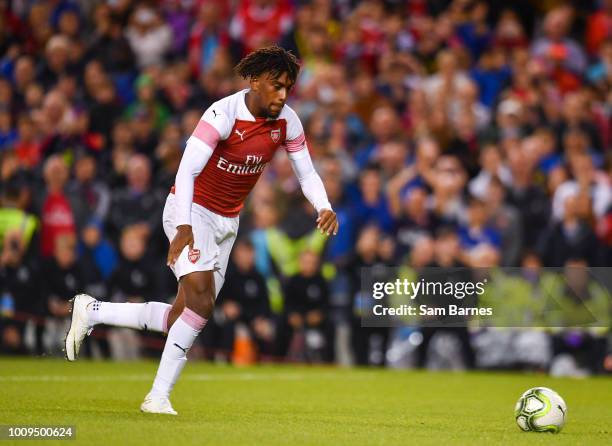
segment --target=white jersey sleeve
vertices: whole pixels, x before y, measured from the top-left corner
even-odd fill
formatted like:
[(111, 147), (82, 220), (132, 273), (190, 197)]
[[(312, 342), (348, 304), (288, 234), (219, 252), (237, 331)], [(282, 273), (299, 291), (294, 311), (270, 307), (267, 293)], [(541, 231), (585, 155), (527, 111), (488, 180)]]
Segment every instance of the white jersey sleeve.
[(331, 209), (331, 205), (329, 201), (322, 181), (315, 169), (308, 151), (302, 124), (296, 113), (290, 108), (286, 106), (282, 117), (286, 119), (287, 123), (286, 132), (286, 138), (284, 146), (292, 165), (292, 167), (300, 183), (301, 188), (304, 195), (318, 212), (324, 209)]
[(175, 226), (191, 225), (191, 209), (193, 198), (195, 180), (200, 174), (206, 165), (219, 141), (229, 138), (231, 127), (223, 102), (219, 101), (210, 106), (204, 113), (187, 142), (175, 180), (176, 209)]
[(309, 152), (305, 149), (297, 152), (289, 152), (288, 155), (292, 165), (294, 172), (299, 180), (300, 186), (304, 195), (318, 212), (324, 209), (332, 209), (331, 205), (328, 199), (322, 180), (314, 168)]
[(200, 175), (213, 153), (213, 148), (206, 143), (197, 138), (190, 137), (187, 143), (177, 173), (175, 180), (176, 212), (174, 223), (176, 227), (183, 225), (191, 225), (191, 207), (193, 199), (195, 179)]
[(205, 111), (191, 136), (191, 137), (195, 137), (206, 143), (214, 149), (218, 141), (227, 139), (230, 136), (232, 125), (229, 118), (228, 111), (221, 100), (213, 104)]
[(285, 106), (281, 117), (286, 120), (286, 138), (283, 147), (288, 153), (294, 153), (306, 149), (306, 142), (303, 127), (301, 122), (295, 111), (288, 106)]

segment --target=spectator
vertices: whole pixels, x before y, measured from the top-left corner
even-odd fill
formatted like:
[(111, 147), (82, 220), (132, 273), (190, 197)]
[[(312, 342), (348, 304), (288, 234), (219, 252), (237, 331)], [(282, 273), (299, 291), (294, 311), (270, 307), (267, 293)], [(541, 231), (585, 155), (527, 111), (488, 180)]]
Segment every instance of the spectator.
[(595, 55), (606, 38), (609, 38), (612, 32), (612, 1), (608, 0), (603, 0), (599, 9), (590, 15), (587, 22), (585, 40), (587, 49), (590, 55)]
[(548, 290), (554, 296), (557, 307), (562, 310), (556, 313), (562, 315), (562, 320), (555, 321), (557, 326), (568, 327), (555, 333), (553, 337), (553, 360), (551, 366), (551, 373), (558, 376), (562, 375), (579, 377), (601, 372), (606, 352), (606, 343), (605, 336), (609, 326), (610, 304), (607, 291), (596, 281), (590, 279), (590, 275), (587, 270), (588, 262), (581, 257), (567, 259), (564, 263), (564, 281), (558, 281), (555, 287)]
[(88, 226), (103, 223), (106, 219), (109, 211), (110, 201), (110, 193), (106, 185), (97, 179), (97, 163), (95, 157), (86, 153), (80, 155), (76, 161), (74, 167), (74, 178), (68, 185), (66, 190), (71, 199), (81, 203), (75, 214), (75, 222), (78, 229), (82, 230)]
[(353, 207), (347, 201), (342, 178), (340, 161), (336, 158), (328, 158), (321, 167), (323, 182), (330, 202), (337, 215), (338, 223), (343, 226), (343, 231), (328, 241), (325, 254), (325, 259), (330, 261), (337, 265), (344, 265), (347, 260), (350, 256), (354, 245), (355, 231), (355, 220)]
[(69, 299), (73, 298), (76, 294), (84, 289), (84, 283), (81, 266), (77, 261), (76, 244), (76, 239), (73, 233), (62, 233), (53, 239), (54, 244), (52, 256), (43, 263), (41, 276), (43, 280), (41, 286), (42, 299), (46, 306), (46, 312), (51, 318), (47, 319), (46, 334), (48, 341), (48, 350), (53, 353), (57, 353), (63, 346), (64, 337), (69, 324), (70, 306)]
[(389, 329), (385, 327), (362, 327), (361, 318), (368, 311), (367, 304), (367, 297), (361, 295), (361, 274), (362, 268), (369, 268), (373, 275), (372, 280), (380, 281), (391, 280), (391, 273), (388, 269), (379, 267), (392, 265), (395, 248), (392, 239), (383, 237), (379, 228), (372, 225), (363, 228), (358, 235), (355, 252), (352, 259), (348, 263), (346, 268), (350, 278), (351, 307), (349, 308), (351, 324), (351, 343), (355, 363), (359, 365), (370, 365), (383, 366), (386, 362), (385, 354), (389, 337)]
[(144, 4), (141, 4), (135, 8), (130, 18), (130, 25), (126, 31), (126, 36), (132, 49), (135, 54), (138, 67), (142, 69), (154, 65), (158, 65), (162, 63), (165, 56), (171, 48), (172, 40), (172, 31), (164, 22), (158, 11)]
[(298, 274), (290, 278), (285, 287), (285, 301), (283, 330), (279, 334), (279, 340), (283, 345), (280, 352), (285, 352), (292, 359), (304, 359), (317, 362), (330, 358), (330, 354), (324, 351), (331, 349), (332, 340), (328, 335), (326, 314), (329, 303), (329, 293), (328, 286), (321, 274), (319, 268), (319, 258), (317, 254), (311, 251), (304, 251), (300, 256), (299, 266), (300, 270)]
[(179, 114), (187, 110), (189, 106), (189, 101), (192, 96), (192, 89), (188, 82), (187, 66), (178, 62), (176, 65), (171, 67), (165, 71), (162, 81), (163, 96), (166, 102), (171, 109), (173, 114)]
[(171, 50), (172, 54), (179, 56), (183, 56), (186, 52), (189, 35), (189, 30), (191, 23), (190, 11), (191, 5), (180, 0), (171, 0), (162, 5), (163, 14), (168, 25), (171, 30), (173, 38)]
[(501, 253), (500, 265), (508, 267), (518, 266), (523, 246), (523, 236), (522, 231), (523, 227), (520, 214), (517, 208), (505, 202), (507, 193), (503, 183), (497, 177), (493, 177), (489, 184), (488, 192), (484, 199), (488, 209), (490, 227), (497, 231), (501, 238), (500, 255)]
[(111, 172), (107, 179), (109, 186), (115, 189), (125, 186), (125, 176), (129, 158), (135, 153), (134, 138), (134, 133), (129, 121), (120, 120), (114, 123), (111, 137), (110, 160), (109, 159)]
[(56, 153), (64, 153), (68, 148), (77, 145), (81, 146), (81, 137), (87, 126), (87, 115), (76, 109), (66, 96), (66, 95), (57, 89), (49, 91), (44, 97), (41, 107), (33, 111), (32, 117), (43, 138), (42, 150), (46, 156)]
[(147, 74), (143, 74), (136, 79), (137, 95), (137, 101), (129, 106), (126, 111), (126, 117), (140, 119), (145, 116), (152, 119), (154, 128), (158, 130), (164, 126), (168, 118), (168, 110), (156, 97), (156, 87), (153, 77)]
[[(3, 328), (4, 332), (0, 334), (1, 339), (6, 337), (7, 330), (12, 331), (13, 345), (14, 352), (25, 353), (25, 332), (27, 321), (39, 322), (41, 317), (46, 311), (44, 303), (40, 298), (40, 271), (34, 255), (27, 256), (28, 244), (20, 229), (13, 229), (3, 235), (3, 240), (0, 259), (0, 292), (3, 296), (2, 313), (4, 317), (12, 317), (16, 313), (20, 316)], [(42, 354), (42, 327), (38, 323), (32, 354)]]
[(18, 138), (18, 134), (13, 124), (11, 114), (9, 110), (0, 106), (0, 151), (8, 149), (13, 147)]
[[(140, 303), (152, 300), (158, 300), (156, 282), (157, 272), (151, 258), (146, 255), (147, 235), (136, 226), (128, 226), (122, 230), (119, 243), (120, 259), (115, 270), (108, 281), (109, 300), (115, 302), (129, 302)], [(126, 328), (114, 328), (109, 331), (108, 339), (112, 358), (119, 360), (135, 359), (139, 358), (141, 353), (141, 346), (137, 333), (133, 330)]]
[(382, 190), (382, 181), (380, 168), (376, 165), (370, 165), (361, 172), (359, 183), (359, 196), (358, 200), (355, 204), (355, 209), (356, 217), (361, 224), (374, 224), (380, 227), (383, 231), (390, 232), (393, 228), (393, 221), (389, 211), (389, 207), (385, 196)]
[(109, 296), (111, 301), (120, 302), (143, 302), (151, 300), (155, 300), (155, 276), (154, 267), (151, 261), (146, 255), (146, 250), (147, 240), (143, 232), (134, 226), (124, 228), (120, 236), (120, 260), (115, 270), (109, 280)]
[(33, 82), (35, 81), (36, 71), (35, 63), (31, 56), (27, 55), (22, 55), (15, 61), (13, 72), (13, 83), (16, 105), (21, 112), (25, 106), (25, 96), (27, 87)]
[(95, 31), (88, 50), (89, 57), (93, 60), (97, 60), (101, 62), (105, 70), (115, 74), (130, 73), (135, 67), (135, 62), (134, 53), (127, 38), (123, 33), (121, 21), (115, 16), (113, 16), (111, 11), (107, 4), (102, 3), (97, 5), (95, 15)]
[(478, 60), (481, 54), (491, 41), (492, 33), (487, 22), (487, 17), (489, 12), (489, 8), (486, 2), (482, 1), (477, 1), (473, 5), (469, 14), (469, 19), (458, 26), (456, 31), (459, 38), (468, 49), (473, 59)]
[(580, 92), (568, 94), (564, 97), (563, 107), (563, 118), (558, 125), (556, 129), (558, 138), (558, 144), (560, 145), (564, 134), (569, 130), (575, 129), (583, 131), (588, 135), (589, 141), (589, 147), (599, 152), (602, 148), (602, 144), (600, 134), (596, 126), (593, 122), (593, 116), (589, 109), (586, 96)]
[(470, 75), (478, 86), (479, 96), (480, 102), (487, 107), (492, 108), (502, 90), (510, 79), (511, 75), (510, 67), (506, 63), (504, 55), (502, 51), (498, 49), (489, 49), (484, 52), (479, 61), (476, 67), (471, 70)]
[(174, 184), (174, 181), (182, 155), (181, 151), (183, 143), (183, 138), (180, 126), (176, 123), (170, 123), (165, 127), (160, 140), (160, 142), (155, 151), (155, 157), (158, 164), (159, 168), (155, 177), (155, 188), (165, 191), (170, 189)]
[[(471, 280), (470, 272), (465, 268), (466, 264), (462, 262), (461, 241), (452, 227), (441, 227), (436, 233), (434, 244), (433, 262), (428, 265), (430, 269), (424, 270), (420, 277), (427, 281), (464, 282)], [(463, 364), (463, 368), (472, 368), (475, 363), (474, 352), (469, 337), (467, 327), (446, 327), (438, 321), (446, 316), (433, 316), (424, 318), (425, 326), (420, 329), (424, 339), (418, 347), (418, 363), (420, 367), (425, 367), (428, 363), (429, 357), (433, 356), (434, 348), (430, 348), (430, 343), (441, 334), (446, 334), (452, 337), (459, 343), (461, 359)], [(428, 304), (432, 306), (445, 305), (446, 299), (442, 296), (428, 296)], [(478, 207), (481, 203), (472, 201), (474, 208)], [(437, 319), (439, 324), (430, 322)], [(474, 214), (476, 209), (472, 209)]]
[(108, 78), (97, 88), (93, 92), (93, 96), (89, 110), (89, 131), (94, 134), (99, 136), (102, 140), (96, 145), (100, 149), (106, 147), (110, 138), (114, 124), (121, 114), (122, 108), (119, 100), (116, 95), (115, 87)]
[(134, 226), (147, 240), (159, 227), (159, 222), (161, 218), (162, 202), (159, 193), (151, 187), (151, 168), (149, 159), (141, 154), (130, 157), (127, 168), (126, 175), (127, 186), (112, 193), (111, 206), (108, 220), (110, 233), (116, 237), (128, 226)]
[(433, 219), (427, 205), (427, 193), (425, 189), (418, 187), (414, 187), (406, 197), (401, 205), (400, 213), (396, 218), (396, 234), (395, 236), (398, 247), (397, 257), (401, 259), (413, 249), (419, 240), (430, 235), (432, 228)]
[(501, 236), (494, 226), (488, 224), (487, 202), (476, 197), (470, 197), (467, 210), (467, 222), (459, 227), (459, 237), (462, 249), (465, 251), (468, 257), (475, 253), (481, 248), (488, 245), (497, 249), (501, 248)]
[(313, 15), (314, 17), (313, 5), (309, 4), (304, 4), (299, 6), (295, 14), (295, 19), (293, 25), (284, 35), (281, 40), (280, 45), (287, 50), (292, 52), (297, 57), (303, 60), (307, 60), (310, 54), (310, 50), (308, 42), (308, 36), (314, 22)]
[(27, 213), (19, 208), (19, 190), (14, 187), (9, 185), (3, 191), (0, 203), (2, 206), (0, 209), (0, 246), (4, 248), (4, 241), (10, 231), (18, 231), (20, 235), (19, 242), (23, 249), (27, 249), (30, 245), (30, 243), (39, 224), (37, 218), (33, 215)]
[(528, 162), (523, 150), (519, 150), (511, 153), (509, 160), (509, 165), (512, 175), (512, 183), (508, 191), (508, 203), (521, 210), (522, 222), (522, 231), (525, 246), (534, 246), (539, 239), (541, 234), (547, 223), (550, 212), (550, 204), (545, 191), (533, 181), (533, 167)]
[(357, 152), (356, 159), (359, 168), (365, 167), (369, 162), (374, 161), (378, 151), (383, 144), (401, 136), (400, 123), (396, 112), (390, 107), (386, 106), (382, 106), (374, 110), (370, 122), (370, 128), (373, 140)]
[[(583, 50), (578, 43), (569, 37), (568, 35), (572, 19), (572, 12), (569, 6), (563, 6), (551, 10), (546, 15), (543, 26), (544, 32), (543, 36), (534, 41), (531, 51), (534, 57), (541, 58), (548, 66), (548, 72), (557, 78), (557, 82), (567, 82), (566, 88), (571, 86), (575, 88), (576, 84), (574, 79), (566, 79), (562, 76), (576, 74), (582, 72), (586, 66), (586, 57)], [(569, 71), (563, 72), (564, 69)]]
[(269, 355), (273, 354), (274, 326), (272, 321), (267, 287), (264, 277), (255, 268), (255, 252), (251, 243), (245, 239), (240, 239), (235, 245), (232, 255), (232, 261), (226, 274), (228, 285), (223, 288), (220, 296), (222, 307), (222, 316), (215, 318), (215, 323), (220, 332), (220, 348), (222, 354), (227, 355), (233, 351), (237, 326), (241, 324), (246, 329), (251, 340), (256, 344), (258, 353), (262, 355)]
[(237, 11), (230, 23), (229, 31), (232, 38), (240, 42), (243, 48), (243, 56), (260, 47), (268, 45), (279, 40), (281, 36), (289, 30), (292, 24), (292, 10), (289, 2), (285, 0), (243, 0), (239, 2)]
[(188, 53), (191, 73), (194, 78), (198, 78), (205, 71), (209, 70), (213, 65), (213, 61), (218, 56), (217, 52), (221, 49), (228, 48), (230, 44), (229, 36), (223, 25), (221, 18), (221, 7), (216, 1), (205, 1), (200, 4), (198, 11), (197, 20), (193, 25), (189, 36)]
[(67, 234), (74, 235), (77, 229), (73, 209), (71, 205), (70, 197), (65, 190), (69, 175), (69, 170), (62, 158), (58, 155), (53, 155), (46, 160), (44, 167), (45, 190), (35, 198), (37, 204), (36, 207), (41, 217), (41, 255), (44, 257), (51, 257), (56, 249), (56, 239), (61, 236)]
[(553, 216), (557, 221), (563, 218), (564, 208), (566, 197), (578, 194), (581, 200), (581, 207), (578, 211), (581, 217), (590, 218), (594, 215), (598, 218), (603, 216), (612, 202), (612, 192), (609, 185), (604, 175), (599, 175), (595, 169), (591, 157), (587, 154), (578, 154), (569, 159), (571, 170), (575, 179), (563, 182), (556, 190), (553, 199)]
[(63, 35), (74, 41), (78, 41), (80, 36), (81, 28), (81, 20), (78, 8), (76, 5), (66, 5), (64, 8), (58, 7), (54, 13), (54, 17), (53, 21), (55, 22), (54, 26), (57, 32), (61, 35)]
[(561, 221), (552, 224), (543, 235), (539, 247), (541, 255), (544, 265), (552, 267), (559, 267), (564, 265), (567, 260), (577, 257), (585, 259), (590, 266), (599, 266), (598, 243), (595, 234), (589, 225), (579, 217), (579, 203), (580, 199), (578, 193), (565, 196), (564, 207)]
[(469, 190), (471, 194), (480, 198), (485, 198), (492, 179), (496, 177), (505, 185), (509, 185), (512, 181), (510, 171), (504, 163), (500, 152), (495, 145), (488, 145), (483, 147), (480, 153), (480, 165), (482, 168), (476, 177), (469, 181)]
[(453, 96), (449, 97), (444, 95), (444, 91), (455, 92), (463, 89), (469, 80), (465, 73), (459, 69), (456, 55), (450, 50), (443, 50), (438, 55), (436, 60), (438, 71), (436, 74), (432, 75), (425, 80), (424, 87), (428, 99), (431, 104), (436, 104), (442, 101), (452, 100)]
[[(608, 39), (602, 42), (597, 58), (587, 71), (587, 76), (590, 83), (594, 85), (601, 94), (605, 95), (610, 89), (612, 73), (612, 39)], [(600, 125), (605, 132), (608, 126), (606, 124)], [(609, 147), (609, 144), (604, 144), (604, 147)]]
[(17, 125), (17, 134), (18, 136), (14, 146), (15, 153), (19, 160), (20, 165), (25, 169), (30, 170), (34, 169), (40, 163), (42, 156), (42, 145), (36, 134), (36, 129), (33, 120), (26, 114), (19, 117)]
[(395, 175), (405, 166), (408, 155), (408, 151), (404, 142), (400, 140), (391, 140), (379, 146), (379, 150), (377, 150), (376, 159), (381, 168), (381, 172), (385, 181), (391, 178)]
[(8, 199), (11, 203), (6, 205), (9, 207), (13, 207), (24, 210), (30, 207), (32, 194), (31, 185), (32, 179), (26, 170), (20, 167), (18, 158), (12, 150), (3, 154), (0, 159), (1, 163), (0, 168), (0, 181), (1, 189), (7, 192), (11, 189), (10, 198), (4, 196), (3, 199)]
[(428, 180), (433, 191), (428, 206), (437, 222), (436, 224), (449, 225), (457, 225), (464, 209), (464, 205), (461, 195), (466, 179), (465, 171), (456, 157), (448, 155), (443, 155), (436, 160), (433, 174)]
[(516, 48), (525, 48), (529, 43), (524, 28), (517, 14), (514, 10), (508, 8), (503, 10), (500, 15), (494, 34), (493, 43), (495, 47), (499, 48), (505, 52), (508, 52)]
[(72, 69), (70, 59), (70, 53), (73, 49), (73, 43), (65, 36), (59, 35), (55, 35), (47, 43), (45, 49), (45, 57), (36, 79), (42, 84), (45, 90), (55, 86), (59, 80), (61, 76), (65, 74)]

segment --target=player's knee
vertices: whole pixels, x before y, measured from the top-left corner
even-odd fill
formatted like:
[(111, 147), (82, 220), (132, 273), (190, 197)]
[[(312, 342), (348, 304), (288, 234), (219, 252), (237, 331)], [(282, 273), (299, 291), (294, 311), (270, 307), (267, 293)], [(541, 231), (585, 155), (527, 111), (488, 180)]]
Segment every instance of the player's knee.
[(212, 314), (214, 306), (214, 293), (212, 289), (208, 288), (199, 288), (191, 291), (188, 295), (187, 304), (186, 306), (200, 315), (207, 319), (209, 319)]
[(184, 288), (186, 296), (186, 306), (193, 311), (207, 319), (212, 315), (215, 299), (214, 281), (212, 279), (212, 275), (209, 276), (195, 275), (187, 278), (184, 283)]
[(203, 312), (203, 316), (209, 319), (212, 314), (215, 301), (214, 294), (211, 290), (206, 292), (200, 293), (197, 298), (201, 304)]

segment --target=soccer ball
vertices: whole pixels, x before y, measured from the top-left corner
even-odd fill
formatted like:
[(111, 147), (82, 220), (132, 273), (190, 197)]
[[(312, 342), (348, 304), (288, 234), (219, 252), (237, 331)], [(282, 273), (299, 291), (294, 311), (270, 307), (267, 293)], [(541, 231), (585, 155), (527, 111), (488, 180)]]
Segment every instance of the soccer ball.
[(564, 426), (567, 414), (567, 406), (561, 396), (551, 389), (544, 387), (535, 387), (523, 393), (516, 404), (515, 409), (515, 419), (520, 429), (524, 431), (559, 433)]

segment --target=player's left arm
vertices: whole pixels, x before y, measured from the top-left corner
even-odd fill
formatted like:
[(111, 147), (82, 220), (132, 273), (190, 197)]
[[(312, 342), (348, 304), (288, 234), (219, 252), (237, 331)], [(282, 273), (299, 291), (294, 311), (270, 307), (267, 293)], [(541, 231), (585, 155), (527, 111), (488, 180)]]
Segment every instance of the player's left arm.
[(314, 168), (306, 143), (303, 127), (298, 116), (290, 107), (285, 106), (285, 116), (287, 124), (285, 141), (283, 145), (288, 155), (292, 165), (293, 170), (299, 180), (302, 191), (306, 197), (318, 212), (317, 227), (322, 233), (329, 235), (336, 235), (338, 231), (339, 227), (336, 214), (333, 210), (327, 196), (322, 180)]
[(304, 195), (316, 209), (318, 213), (317, 224), (317, 228), (323, 233), (330, 235), (336, 235), (338, 231), (339, 227), (336, 214), (333, 210), (329, 201), (322, 181), (314, 167), (307, 148), (305, 147), (297, 152), (288, 152), (292, 167), (300, 183), (301, 188)]

